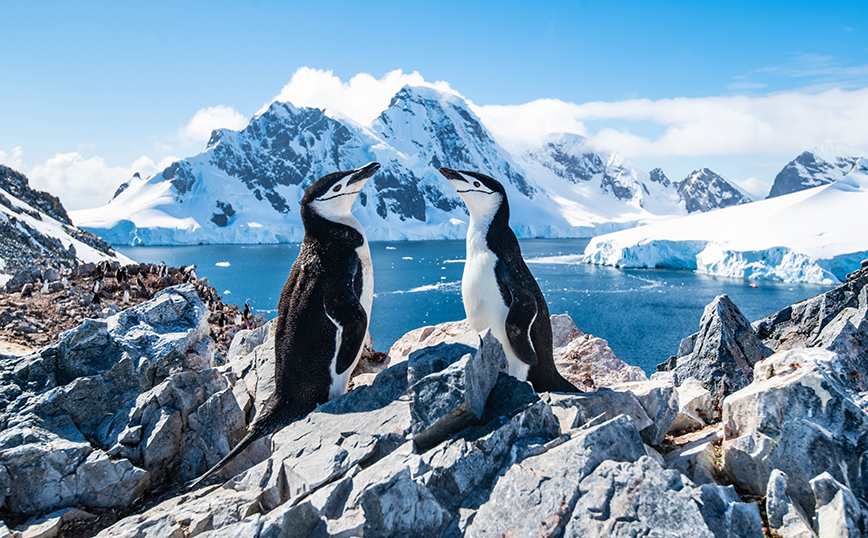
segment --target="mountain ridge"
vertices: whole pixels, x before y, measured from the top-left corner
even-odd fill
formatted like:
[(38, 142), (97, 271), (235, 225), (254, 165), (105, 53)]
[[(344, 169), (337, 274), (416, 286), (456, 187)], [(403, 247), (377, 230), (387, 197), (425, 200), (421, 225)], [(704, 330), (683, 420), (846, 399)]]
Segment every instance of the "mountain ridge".
[[(678, 183), (640, 171), (616, 152), (604, 152), (590, 147), (582, 136), (560, 133), (552, 135), (518, 156), (502, 147), (462, 97), (427, 87), (405, 86), (395, 94), (387, 108), (369, 125), (360, 125), (328, 111), (275, 101), (255, 115), (243, 130), (215, 129), (204, 152), (175, 162), (150, 178), (134, 177), (120, 186), (109, 204), (100, 208), (73, 212), (73, 220), (113, 244), (273, 243), (300, 241), (303, 235), (297, 205), (306, 187), (324, 174), (378, 160), (382, 168), (364, 188), (353, 211), (365, 227), (370, 240), (463, 239), (469, 218), (454, 190), (436, 173), (439, 166), (480, 171), (503, 182), (513, 210), (512, 225), (519, 237), (588, 237), (688, 213), (688, 200), (677, 192)], [(735, 202), (720, 194), (738, 190), (715, 174), (728, 188), (699, 188), (709, 200), (703, 207), (724, 207)]]

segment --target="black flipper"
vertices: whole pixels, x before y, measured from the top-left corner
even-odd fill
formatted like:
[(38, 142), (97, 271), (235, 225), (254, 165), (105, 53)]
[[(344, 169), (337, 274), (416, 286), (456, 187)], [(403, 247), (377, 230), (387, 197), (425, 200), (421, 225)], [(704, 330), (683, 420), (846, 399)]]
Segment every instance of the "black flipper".
[(341, 338), (340, 347), (337, 351), (337, 358), (336, 371), (339, 375), (352, 366), (364, 341), (367, 324), (367, 315), (358, 298), (350, 286), (345, 286), (327, 294), (324, 299), (325, 312), (329, 318), (341, 328)]
[(538, 309), (535, 297), (531, 292), (520, 286), (514, 280), (507, 277), (504, 282), (512, 298), (506, 319), (505, 326), (507, 338), (512, 349), (518, 359), (530, 366), (536, 366), (539, 360), (531, 339), (531, 327), (536, 319), (538, 313)]

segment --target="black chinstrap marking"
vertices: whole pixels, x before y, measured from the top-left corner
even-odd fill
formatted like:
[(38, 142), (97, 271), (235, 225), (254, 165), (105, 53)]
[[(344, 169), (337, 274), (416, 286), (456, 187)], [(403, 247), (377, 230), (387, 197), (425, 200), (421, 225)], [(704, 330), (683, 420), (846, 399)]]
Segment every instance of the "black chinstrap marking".
[(332, 200), (338, 197), (349, 195), (356, 195), (361, 191), (354, 191), (350, 192), (345, 192), (334, 195), (327, 198), (320, 198), (314, 201), (320, 201), (320, 202)]
[(457, 193), (463, 193), (476, 192), (485, 194), (489, 195), (494, 194), (494, 191), (488, 192), (483, 191), (474, 189), (463, 190), (456, 190)]

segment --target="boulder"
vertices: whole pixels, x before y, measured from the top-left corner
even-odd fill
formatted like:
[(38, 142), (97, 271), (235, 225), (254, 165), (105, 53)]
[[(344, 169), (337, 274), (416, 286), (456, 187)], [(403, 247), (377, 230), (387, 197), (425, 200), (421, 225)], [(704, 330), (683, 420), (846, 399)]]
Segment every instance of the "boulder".
[(545, 393), (541, 395), (542, 399), (551, 406), (561, 425), (561, 430), (565, 431), (580, 427), (596, 419), (609, 420), (622, 415), (632, 421), (638, 432), (653, 425), (653, 421), (648, 416), (638, 399), (631, 391), (614, 391), (605, 387), (594, 392), (580, 393)]
[(864, 510), (849, 488), (840, 483), (829, 472), (824, 472), (810, 481), (816, 502), (815, 508), (818, 534), (823, 537), (827, 536), (850, 537), (862, 537), (868, 530), (868, 510)]
[(787, 307), (771, 315), (756, 321), (753, 325), (765, 345), (777, 351), (801, 348), (823, 348), (835, 352), (841, 361), (841, 374), (844, 382), (858, 392), (868, 391), (868, 287), (868, 267), (863, 267), (848, 276), (847, 282), (825, 293)]
[(677, 415), (670, 427), (670, 432), (691, 431), (701, 429), (712, 422), (716, 413), (711, 394), (700, 382), (692, 378), (686, 378), (677, 389), (678, 405)]
[(565, 528), (581, 495), (579, 484), (605, 460), (634, 461), (645, 456), (645, 448), (632, 421), (623, 415), (586, 430), (580, 430), (567, 441), (540, 454), (523, 459), (519, 465), (513, 465), (498, 479), (487, 500), (479, 508), (466, 530), (466, 537), (479, 537), (512, 535), (519, 536), (555, 535)]
[(753, 366), (762, 359), (771, 355), (772, 351), (761, 342), (751, 325), (732, 301), (726, 295), (722, 295), (706, 306), (700, 322), (700, 331), (684, 339), (680, 345), (678, 357), (658, 365), (658, 372), (670, 371), (677, 386), (689, 378), (694, 378), (711, 393), (713, 412), (709, 418), (712, 423), (720, 419), (719, 407), (724, 397), (748, 385), (753, 380)]
[(557, 335), (553, 340), (554, 345), (553, 356), (558, 371), (572, 384), (585, 391), (593, 391), (601, 387), (607, 387), (620, 383), (644, 381), (648, 379), (641, 368), (630, 366), (618, 359), (608, 345), (608, 341), (581, 332), (569, 316), (565, 314), (552, 317), (553, 332)]
[[(577, 387), (589, 391), (619, 383), (643, 381), (648, 379), (641, 368), (628, 365), (616, 357), (605, 340), (582, 333), (567, 314), (551, 316), (553, 335), (553, 356), (558, 372)], [(406, 334), (391, 347), (388, 354), (390, 365), (406, 360), (412, 352), (439, 344), (462, 344), (474, 348), (478, 346), (478, 336), (466, 319), (417, 329)]]
[(766, 510), (769, 526), (773, 530), (783, 538), (817, 538), (810, 525), (809, 520), (804, 514), (792, 501), (787, 492), (787, 475), (776, 469), (771, 472), (767, 487)]
[(664, 469), (650, 458), (644, 457), (634, 462), (605, 461), (592, 473), (582, 480), (579, 486), (579, 498), (564, 532), (564, 537), (603, 537), (666, 536), (716, 538), (761, 538), (763, 534), (761, 517), (757, 505), (742, 503), (733, 488), (709, 484), (696, 486), (677, 472)]
[(722, 440), (723, 433), (720, 427), (707, 429), (678, 439), (691, 438), (664, 456), (664, 464), (667, 469), (676, 469), (696, 484), (712, 483), (721, 471), (719, 444)]
[(478, 344), (478, 334), (470, 325), (466, 320), (442, 323), (435, 326), (428, 326), (413, 330), (402, 337), (392, 345), (388, 353), (388, 365), (394, 365), (400, 362), (408, 360), (410, 354), (420, 349), (431, 347), (441, 344), (461, 344), (475, 348)]
[[(87, 512), (74, 508), (66, 508), (48, 514), (28, 522), (16, 529), (16, 538), (53, 538), (60, 535), (62, 526), (67, 523), (74, 521), (79, 521), (83, 522), (93, 520), (96, 516)], [(3, 536), (1, 528), (0, 530), (0, 536)]]
[(614, 391), (629, 391), (636, 396), (652, 423), (640, 431), (643, 441), (650, 445), (658, 445), (662, 443), (673, 422), (677, 417), (679, 408), (678, 399), (678, 394), (672, 382), (667, 380), (651, 380), (646, 381), (616, 384), (611, 387)]
[[(441, 371), (427, 375), (412, 384), (410, 388), (411, 398), (410, 410), (413, 423), (414, 442), (417, 448), (423, 450), (438, 443), (450, 435), (483, 418), (487, 400), (501, 372), (508, 372), (508, 363), (502, 347), (488, 329), (480, 339), (480, 346), (474, 354), (467, 354)], [(411, 373), (416, 371), (415, 361), (410, 360)]]
[(771, 368), (763, 362), (757, 365), (754, 383), (724, 399), (723, 413), (724, 439), (723, 447), (725, 472), (733, 482), (750, 494), (764, 495), (772, 471), (777, 468), (788, 476), (787, 491), (800, 510), (812, 517), (814, 509), (814, 495), (809, 481), (826, 470), (840, 483), (849, 484), (857, 498), (868, 501), (868, 445), (868, 414), (855, 402), (853, 393), (839, 383), (811, 358), (823, 353), (826, 362), (835, 362), (832, 352), (824, 350), (789, 350), (764, 360), (771, 364), (785, 365), (789, 368)]

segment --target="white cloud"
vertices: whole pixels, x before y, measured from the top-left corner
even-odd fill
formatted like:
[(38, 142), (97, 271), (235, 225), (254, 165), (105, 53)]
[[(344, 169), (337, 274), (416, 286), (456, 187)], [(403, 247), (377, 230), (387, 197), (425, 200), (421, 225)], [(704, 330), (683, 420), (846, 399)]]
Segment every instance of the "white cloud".
[(749, 177), (743, 180), (733, 179), (730, 180), (754, 199), (752, 200), (758, 200), (763, 199), (768, 195), (770, 187), (770, 182), (760, 180), (754, 177)]
[[(592, 102), (579, 105), (555, 100), (535, 101), (524, 105), (508, 107), (496, 106), (473, 107), (475, 111), (500, 142), (506, 146), (520, 146), (544, 133), (550, 125), (577, 124), (573, 132), (587, 136), (598, 146), (619, 152), (630, 158), (692, 156), (794, 155), (823, 143), (843, 143), (857, 147), (868, 147), (868, 125), (863, 121), (868, 115), (868, 88), (853, 91), (834, 89), (816, 93), (787, 92), (758, 97), (740, 96), (665, 99), (657, 100), (640, 99), (614, 102)], [(592, 121), (611, 121), (646, 122), (665, 129), (657, 138), (642, 137), (628, 129), (603, 128), (594, 133), (586, 133), (583, 122)]]
[(12, 149), (10, 154), (0, 150), (0, 163), (21, 173), (26, 174), (26, 167), (21, 157), (23, 152), (20, 146)]
[(511, 151), (538, 142), (540, 138), (550, 133), (567, 132), (587, 136), (587, 130), (580, 118), (568, 111), (577, 105), (553, 99), (540, 99), (523, 105), (511, 106), (490, 105), (481, 107), (477, 106), (471, 107), (501, 144)]
[(205, 142), (209, 140), (213, 130), (223, 128), (238, 130), (243, 129), (248, 124), (248, 120), (240, 113), (230, 107), (219, 105), (217, 106), (200, 109), (187, 124), (179, 129), (178, 136), (183, 143), (190, 144)]
[(296, 71), (278, 95), (265, 105), (264, 109), (274, 101), (289, 102), (298, 107), (309, 107), (334, 110), (364, 125), (370, 124), (381, 112), (387, 108), (392, 97), (405, 85), (430, 87), (459, 96), (447, 83), (441, 81), (429, 83), (416, 71), (406, 75), (402, 70), (391, 71), (379, 79), (367, 73), (360, 73), (351, 78), (348, 82), (344, 82), (331, 71), (302, 67)]

